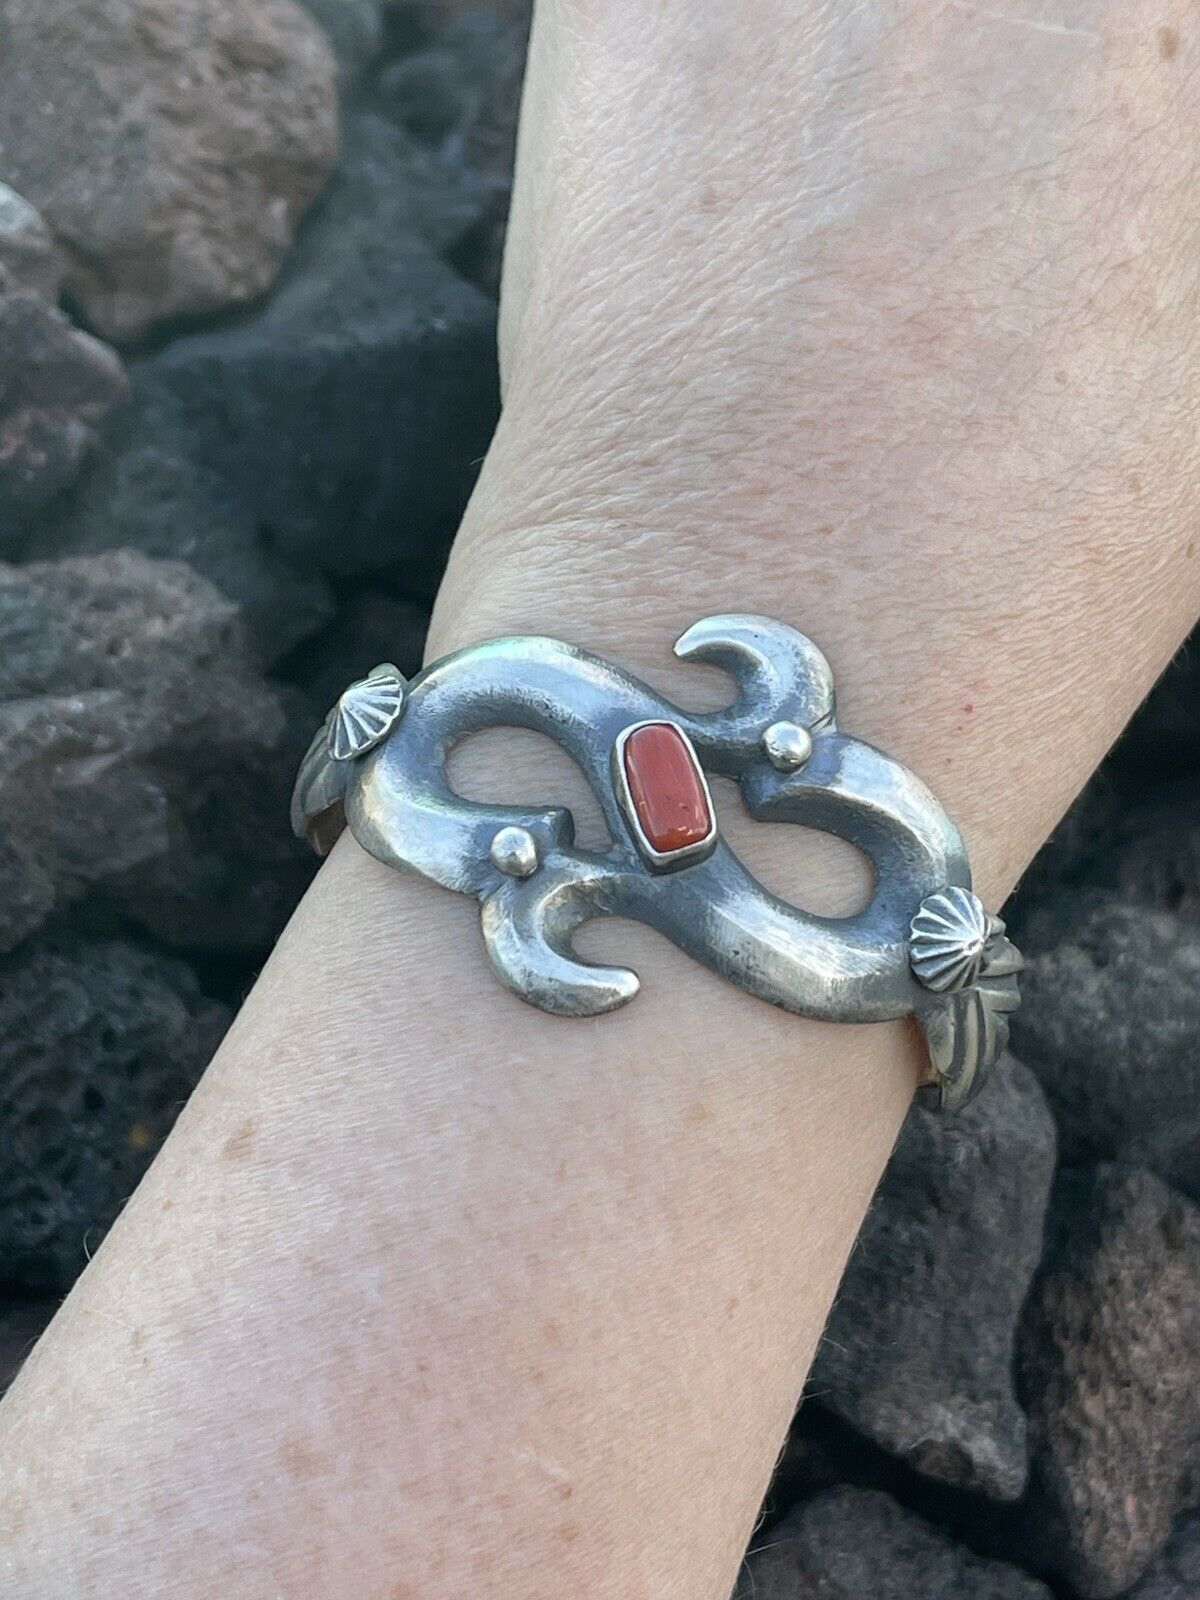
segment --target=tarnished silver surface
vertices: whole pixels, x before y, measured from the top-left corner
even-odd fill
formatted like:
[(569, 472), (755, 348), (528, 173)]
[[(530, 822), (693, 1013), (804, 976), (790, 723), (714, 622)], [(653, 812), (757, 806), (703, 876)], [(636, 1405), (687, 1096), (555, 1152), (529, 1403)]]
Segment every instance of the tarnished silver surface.
[[(571, 946), (575, 929), (597, 915), (631, 916), (650, 924), (711, 970), (788, 1011), (825, 1020), (863, 1022), (915, 1016), (927, 1039), (940, 1104), (957, 1109), (976, 1092), (1007, 1038), (1007, 1014), (1017, 1006), (1018, 953), (974, 895), (963, 840), (929, 790), (903, 766), (835, 726), (833, 676), (821, 651), (795, 630), (765, 617), (726, 614), (699, 621), (676, 642), (676, 655), (721, 667), (742, 689), (732, 707), (711, 713), (683, 712), (635, 678), (593, 655), (547, 638), (498, 639), (445, 657), (401, 689), (386, 731), (376, 740), (369, 721), (361, 752), (345, 759), (330, 752), (337, 706), (302, 762), (291, 809), (294, 828), (324, 852), (346, 824), (370, 854), (481, 900), (483, 934), (492, 963), (510, 989), (546, 1011), (568, 1016), (606, 1012), (631, 1000), (640, 986), (635, 972), (582, 962)], [(843, 919), (813, 915), (778, 899), (753, 878), (716, 830), (683, 860), (656, 860), (630, 805), (619, 754), (624, 740), (639, 724), (671, 722), (689, 739), (702, 771), (735, 779), (752, 818), (822, 828), (858, 846), (874, 864), (877, 889), (865, 910)], [(578, 848), (569, 811), (480, 804), (463, 799), (449, 787), (444, 764), (453, 745), (473, 732), (492, 726), (526, 727), (551, 736), (576, 760), (594, 788), (613, 842), (604, 853)]]

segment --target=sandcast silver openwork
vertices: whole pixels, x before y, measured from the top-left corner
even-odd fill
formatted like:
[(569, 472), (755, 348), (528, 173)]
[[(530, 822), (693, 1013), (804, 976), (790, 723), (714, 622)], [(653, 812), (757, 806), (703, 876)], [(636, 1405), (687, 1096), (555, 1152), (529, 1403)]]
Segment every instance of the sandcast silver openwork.
[[(598, 916), (634, 917), (652, 926), (716, 973), (792, 1013), (852, 1023), (915, 1016), (928, 1045), (936, 1100), (946, 1109), (960, 1108), (978, 1090), (1007, 1039), (1007, 1016), (1018, 1004), (1019, 953), (973, 892), (964, 841), (929, 790), (900, 763), (836, 728), (832, 671), (817, 646), (785, 624), (755, 615), (710, 616), (687, 630), (674, 647), (678, 657), (718, 665), (737, 682), (741, 694), (727, 710), (685, 712), (609, 662), (564, 643), (539, 637), (499, 638), (434, 662), (408, 684), (388, 665), (345, 692), (314, 740), (299, 773), (291, 809), (294, 829), (324, 853), (345, 825), (374, 857), (481, 900), (483, 937), (496, 972), (517, 995), (546, 1011), (570, 1017), (607, 1012), (632, 1000), (640, 984), (634, 971), (583, 962), (572, 946), (579, 925)], [(843, 919), (814, 915), (777, 898), (754, 879), (720, 835), (706, 774), (735, 779), (751, 818), (828, 830), (861, 849), (875, 867), (876, 887), (867, 908)], [(613, 843), (604, 852), (575, 845), (573, 816), (566, 809), (488, 805), (465, 800), (447, 782), (446, 759), (456, 742), (491, 725), (530, 728), (557, 740), (582, 768), (598, 798)]]

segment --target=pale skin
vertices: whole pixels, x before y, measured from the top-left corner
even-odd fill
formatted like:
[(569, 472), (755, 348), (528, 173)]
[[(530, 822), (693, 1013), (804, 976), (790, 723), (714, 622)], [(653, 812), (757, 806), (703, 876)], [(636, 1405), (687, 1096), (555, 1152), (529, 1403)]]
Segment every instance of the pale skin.
[[(808, 632), (833, 661), (842, 726), (882, 745), (925, 777), (964, 831), (983, 896), (997, 906), (1200, 611), (1198, 397), (1198, 14), (1181, 0), (891, 0), (678, 0), (544, 0), (535, 25), (502, 315), (506, 411), (459, 539), (434, 621), (431, 654), (504, 631), (546, 631), (601, 650), (686, 704), (716, 703), (722, 680), (668, 655), (683, 626), (713, 611), (764, 610)], [(821, 1027), (742, 996), (639, 927), (591, 928), (581, 945), (640, 969), (644, 992), (618, 1015), (571, 1023), (539, 1015), (499, 988), (484, 959), (475, 904), (388, 872), (344, 838), (296, 917), (172, 1138), (0, 1408), (0, 1587), (15, 1599), (462, 1600), (726, 1600), (842, 1267), (921, 1070), (906, 1026)], [(747, 823), (724, 789), (717, 800), (733, 842), (773, 887), (820, 909), (862, 894), (862, 870), (833, 842)], [(503, 732), (456, 769), (469, 793), (590, 805), (568, 763)]]

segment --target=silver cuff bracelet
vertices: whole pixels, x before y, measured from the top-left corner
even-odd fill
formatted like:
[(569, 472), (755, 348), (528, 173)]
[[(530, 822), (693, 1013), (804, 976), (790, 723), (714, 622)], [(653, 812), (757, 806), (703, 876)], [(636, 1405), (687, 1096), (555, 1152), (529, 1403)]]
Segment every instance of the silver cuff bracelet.
[[(521, 999), (564, 1017), (604, 1013), (632, 1000), (640, 984), (634, 971), (582, 962), (571, 947), (574, 930), (591, 918), (607, 915), (639, 918), (717, 974), (790, 1012), (828, 1021), (867, 1022), (915, 1016), (929, 1048), (935, 1103), (956, 1110), (977, 1092), (1007, 1039), (1007, 1016), (1018, 1004), (1019, 953), (975, 894), (962, 837), (927, 788), (901, 764), (836, 728), (831, 667), (810, 640), (780, 622), (745, 614), (700, 620), (678, 640), (675, 655), (719, 666), (736, 680), (741, 694), (729, 709), (701, 714), (685, 712), (603, 659), (550, 638), (503, 638), (448, 655), (407, 683), (393, 666), (383, 665), (343, 693), (301, 764), (291, 809), (294, 829), (324, 854), (345, 825), (372, 856), (480, 900), (484, 942), (497, 974)], [(873, 863), (877, 885), (868, 907), (844, 919), (811, 915), (769, 893), (722, 840), (705, 773), (736, 779), (751, 818), (823, 829), (856, 845)], [(603, 852), (576, 847), (571, 812), (469, 803), (450, 788), (446, 758), (458, 740), (490, 726), (524, 727), (551, 736), (575, 759), (596, 792), (613, 843)]]

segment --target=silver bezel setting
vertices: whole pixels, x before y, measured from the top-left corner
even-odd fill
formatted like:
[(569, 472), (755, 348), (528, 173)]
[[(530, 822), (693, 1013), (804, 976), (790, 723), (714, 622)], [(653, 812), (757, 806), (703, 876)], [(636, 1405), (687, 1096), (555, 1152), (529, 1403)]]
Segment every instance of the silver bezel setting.
[[(707, 859), (712, 853), (719, 837), (719, 827), (709, 784), (691, 739), (679, 723), (669, 718), (659, 717), (638, 721), (623, 729), (614, 743), (611, 761), (614, 790), (623, 816), (639, 854), (650, 870), (658, 874), (668, 873)], [(662, 726), (673, 728), (682, 741), (705, 799), (711, 826), (704, 838), (670, 852), (663, 852), (656, 849), (643, 830), (628, 783), (624, 755), (629, 738), (640, 728)]]

